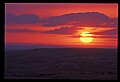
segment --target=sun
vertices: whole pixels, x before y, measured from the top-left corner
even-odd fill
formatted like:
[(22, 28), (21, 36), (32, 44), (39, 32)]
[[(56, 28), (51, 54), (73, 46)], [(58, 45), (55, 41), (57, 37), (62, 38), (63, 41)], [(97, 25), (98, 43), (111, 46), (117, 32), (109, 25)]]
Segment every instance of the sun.
[(81, 35), (80, 40), (81, 42), (85, 43), (89, 43), (93, 41), (93, 37), (92, 36), (94, 35), (89, 33), (91, 32), (83, 32), (79, 35)]

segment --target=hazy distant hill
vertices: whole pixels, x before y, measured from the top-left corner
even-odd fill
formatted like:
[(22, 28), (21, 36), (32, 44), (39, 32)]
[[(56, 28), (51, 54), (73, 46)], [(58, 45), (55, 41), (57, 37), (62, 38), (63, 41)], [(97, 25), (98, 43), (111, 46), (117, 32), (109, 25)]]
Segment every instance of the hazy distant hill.
[(14, 51), (25, 50), (39, 48), (68, 48), (65, 46), (52, 45), (38, 44), (6, 44), (5, 47), (5, 51)]

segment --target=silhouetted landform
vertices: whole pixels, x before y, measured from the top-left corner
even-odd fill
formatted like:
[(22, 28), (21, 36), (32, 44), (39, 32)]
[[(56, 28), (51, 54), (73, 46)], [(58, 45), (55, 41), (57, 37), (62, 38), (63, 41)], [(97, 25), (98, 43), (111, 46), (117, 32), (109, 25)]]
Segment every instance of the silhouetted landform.
[(42, 48), (40, 49), (23, 50), (19, 51), (7, 51), (5, 54), (5, 79), (72, 79), (89, 80), (116, 80), (117, 78), (117, 49), (100, 49), (90, 48), (86, 49), (82, 48)]
[(26, 50), (40, 48), (69, 48), (66, 46), (62, 46), (54, 44), (34, 44), (24, 43), (26, 44), (22, 43), (16, 43), (12, 44), (5, 44), (5, 51), (15, 51)]

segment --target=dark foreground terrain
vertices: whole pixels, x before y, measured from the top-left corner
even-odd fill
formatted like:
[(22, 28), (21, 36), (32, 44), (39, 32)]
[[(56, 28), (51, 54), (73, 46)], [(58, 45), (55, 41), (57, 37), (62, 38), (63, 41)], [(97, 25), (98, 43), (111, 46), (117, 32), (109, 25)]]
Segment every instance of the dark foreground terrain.
[(36, 49), (17, 51), (6, 51), (5, 56), (5, 79), (72, 79), (89, 80), (116, 80), (117, 78), (117, 50), (115, 49), (89, 49), (71, 48), (48, 48), (50, 49), (44, 48), (46, 49)]

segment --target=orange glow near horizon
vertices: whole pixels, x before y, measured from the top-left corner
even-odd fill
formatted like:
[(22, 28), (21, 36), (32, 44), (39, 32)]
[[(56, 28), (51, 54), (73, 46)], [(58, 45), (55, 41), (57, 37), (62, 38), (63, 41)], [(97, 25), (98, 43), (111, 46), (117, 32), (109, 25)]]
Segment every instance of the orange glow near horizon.
[(115, 48), (117, 48), (117, 40), (119, 39), (115, 38), (94, 38), (94, 40), (88, 44), (86, 44), (82, 42), (80, 42), (80, 37), (76, 38), (71, 38), (67, 36), (63, 35), (55, 34), (35, 34), (21, 33), (17, 33), (17, 35), (16, 37), (16, 33), (7, 33), (4, 35), (6, 35), (5, 39), (5, 43), (7, 44), (12, 43), (23, 43), (38, 44), (51, 44), (61, 46), (75, 47), (92, 48), (112, 48), (110, 47)]

